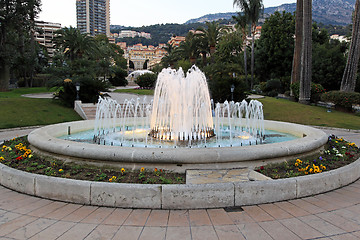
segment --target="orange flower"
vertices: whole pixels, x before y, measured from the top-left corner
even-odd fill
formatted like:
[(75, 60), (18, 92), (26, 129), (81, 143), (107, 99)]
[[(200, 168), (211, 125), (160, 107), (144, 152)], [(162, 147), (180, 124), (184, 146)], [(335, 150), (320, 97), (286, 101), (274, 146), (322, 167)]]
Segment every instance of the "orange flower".
[(153, 170), (156, 172), (159, 170), (156, 168)]

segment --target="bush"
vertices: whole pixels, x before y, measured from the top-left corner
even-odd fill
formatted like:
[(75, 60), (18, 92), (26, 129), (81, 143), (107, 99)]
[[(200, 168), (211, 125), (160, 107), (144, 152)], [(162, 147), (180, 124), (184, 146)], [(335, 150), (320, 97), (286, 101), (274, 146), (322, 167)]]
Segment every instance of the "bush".
[(144, 88), (153, 88), (155, 85), (157, 78), (156, 74), (148, 73), (144, 73), (146, 74), (143, 74), (136, 79), (135, 82), (137, 84), (141, 87)]
[(269, 92), (275, 91), (278, 92), (281, 90), (281, 81), (278, 79), (271, 79), (266, 82), (266, 91)]
[(324, 93), (321, 98), (322, 101), (327, 102), (331, 102), (335, 104), (335, 108), (339, 110), (350, 111), (351, 113), (352, 109), (352, 105), (355, 104), (360, 104), (360, 93), (354, 92), (333, 91), (332, 91), (326, 93)]
[(115, 86), (125, 86), (129, 83), (128, 82), (125, 77), (127, 76), (127, 71), (121, 68), (116, 67), (115, 69), (114, 67), (114, 72), (113, 76), (111, 76), (109, 80), (112, 85)]
[[(84, 103), (96, 103), (101, 91), (107, 91), (108, 87), (109, 87), (107, 83), (103, 81), (96, 79), (91, 79), (84, 77), (82, 78), (78, 78), (76, 82), (80, 82), (80, 93), (79, 91), (80, 100)], [(62, 81), (57, 86), (59, 90), (55, 97), (59, 99), (62, 104), (67, 107), (74, 107), (74, 102), (76, 99), (77, 94), (75, 85), (72, 80), (68, 79)]]
[[(311, 96), (310, 101), (313, 103), (315, 103), (321, 100), (321, 96), (325, 91), (321, 84), (311, 83)], [(291, 84), (291, 88), (293, 92), (294, 96), (297, 102), (299, 98), (300, 83), (296, 82), (298, 83), (295, 83)]]

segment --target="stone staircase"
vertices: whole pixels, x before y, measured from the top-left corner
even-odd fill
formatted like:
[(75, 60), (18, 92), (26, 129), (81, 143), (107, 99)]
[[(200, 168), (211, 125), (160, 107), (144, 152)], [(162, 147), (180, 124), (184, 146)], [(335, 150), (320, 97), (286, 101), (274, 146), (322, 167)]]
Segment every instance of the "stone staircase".
[(86, 105), (88, 104), (83, 104), (82, 108), (86, 116), (86, 117), (87, 120), (91, 120), (95, 119), (96, 114), (96, 110), (97, 106), (96, 104)]
[(75, 101), (75, 103), (74, 110), (85, 120), (91, 120), (95, 119), (96, 113), (97, 104), (93, 104), (89, 103), (85, 104), (80, 101)]

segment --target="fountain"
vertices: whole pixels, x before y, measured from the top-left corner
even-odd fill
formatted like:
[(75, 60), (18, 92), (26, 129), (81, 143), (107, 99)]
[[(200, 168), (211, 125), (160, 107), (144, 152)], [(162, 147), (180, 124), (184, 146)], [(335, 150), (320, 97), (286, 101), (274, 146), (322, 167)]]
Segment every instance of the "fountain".
[[(169, 68), (162, 71), (159, 75), (155, 90), (153, 102), (148, 103), (139, 99), (126, 100), (122, 105), (113, 100), (99, 97), (93, 139), (97, 144), (107, 144), (125, 146), (152, 147), (226, 147), (263, 143), (264, 136), (262, 104), (258, 101), (252, 100), (248, 103), (244, 100), (240, 103), (226, 101), (222, 104), (218, 103), (214, 106), (213, 102), (211, 101), (205, 76), (197, 67), (193, 66), (185, 76), (181, 68), (177, 71)], [(141, 124), (136, 123), (141, 119)]]
[[(320, 130), (305, 126), (296, 124), (264, 120), (261, 103), (257, 101), (227, 102), (214, 104), (210, 99), (205, 76), (195, 65), (186, 75), (180, 70), (165, 69), (159, 74), (153, 101), (141, 101), (140, 98), (128, 100), (120, 104), (111, 99), (100, 98), (97, 107), (96, 120), (90, 120), (52, 125), (33, 131), (28, 138), (33, 150), (46, 155), (70, 161), (81, 161), (88, 164), (107, 165), (136, 169), (145, 168), (161, 168), (180, 172), (184, 172), (189, 169), (223, 169), (260, 166), (272, 162), (283, 161), (290, 158), (299, 157), (312, 154), (320, 150), (327, 141), (327, 136)], [(289, 134), (297, 137), (284, 142), (273, 143), (269, 137), (269, 131), (278, 131), (272, 135)], [(88, 140), (84, 139), (83, 135), (87, 136)], [(73, 137), (77, 141), (70, 141)], [(70, 131), (71, 135), (67, 136)]]

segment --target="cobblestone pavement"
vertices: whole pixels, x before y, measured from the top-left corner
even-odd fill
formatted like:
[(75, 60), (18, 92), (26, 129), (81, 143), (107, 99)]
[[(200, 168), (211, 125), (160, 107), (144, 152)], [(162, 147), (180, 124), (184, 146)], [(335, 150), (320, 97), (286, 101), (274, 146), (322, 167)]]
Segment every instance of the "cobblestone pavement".
[[(286, 240), (297, 239), (326, 239), (341, 240), (360, 239), (360, 179), (354, 183), (342, 188), (326, 193), (300, 199), (267, 204), (256, 205), (233, 209), (170, 210), (130, 209), (100, 207), (80, 205), (48, 200), (22, 194), (0, 186), (0, 239), (62, 239), (66, 240), (87, 239), (176, 239), (198, 239), (202, 240), (221, 239), (229, 240), (234, 239), (260, 240), (265, 239), (282, 239)], [(360, 133), (334, 129), (326, 129), (326, 133), (333, 133), (348, 140), (360, 145)], [(25, 134), (32, 129), (17, 129), (10, 131), (0, 130), (0, 141)]]

